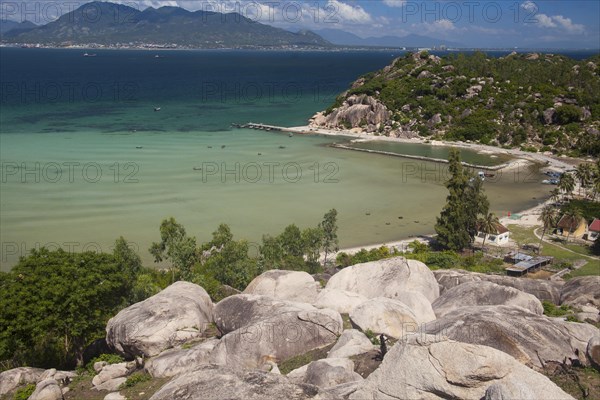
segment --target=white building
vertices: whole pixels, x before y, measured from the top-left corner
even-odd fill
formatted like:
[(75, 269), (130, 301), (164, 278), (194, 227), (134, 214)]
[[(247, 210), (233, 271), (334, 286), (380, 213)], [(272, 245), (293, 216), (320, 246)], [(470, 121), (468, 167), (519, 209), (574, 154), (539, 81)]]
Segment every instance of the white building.
[(491, 243), (499, 246), (503, 245), (508, 244), (510, 236), (510, 231), (506, 227), (501, 224), (497, 223), (495, 227), (495, 232), (490, 233), (486, 233), (479, 231), (478, 232), (475, 238), (476, 241), (483, 243), (484, 239), (486, 244)]

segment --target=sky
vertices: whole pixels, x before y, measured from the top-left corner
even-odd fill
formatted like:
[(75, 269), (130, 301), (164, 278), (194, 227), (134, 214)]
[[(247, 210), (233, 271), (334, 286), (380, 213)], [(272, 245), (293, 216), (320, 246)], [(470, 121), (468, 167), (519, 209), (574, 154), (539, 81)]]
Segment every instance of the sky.
[[(437, 38), (443, 41), (457, 42), (469, 47), (533, 47), (600, 48), (600, 0), (550, 0), (462, 1), (440, 0), (435, 1), (385, 0), (148, 0), (112, 0), (142, 10), (148, 7), (179, 6), (192, 11), (200, 10), (223, 12), (237, 12), (253, 20), (293, 31), (303, 30), (340, 29), (362, 37), (417, 34)], [(46, 23), (84, 4), (89, 0), (0, 0), (0, 18), (21, 21), (26, 19), (38, 24)]]

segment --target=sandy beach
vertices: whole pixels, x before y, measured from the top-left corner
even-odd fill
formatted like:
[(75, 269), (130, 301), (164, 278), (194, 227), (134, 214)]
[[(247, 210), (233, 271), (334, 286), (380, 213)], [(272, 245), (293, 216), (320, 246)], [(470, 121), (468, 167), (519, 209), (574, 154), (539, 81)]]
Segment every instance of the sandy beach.
[[(526, 152), (518, 149), (507, 149), (479, 144), (460, 142), (438, 141), (431, 141), (421, 138), (396, 138), (384, 136), (377, 136), (355, 131), (346, 131), (320, 128), (309, 126), (298, 126), (284, 129), (285, 131), (300, 134), (310, 134), (332, 136), (343, 136), (358, 141), (384, 141), (402, 143), (415, 143), (433, 146), (445, 146), (472, 150), (482, 154), (504, 154), (515, 158), (500, 169), (504, 172), (524, 167), (533, 163), (543, 164), (548, 169), (560, 172), (572, 170), (581, 160), (567, 158), (563, 159), (550, 154)], [(431, 234), (390, 242), (340, 249), (338, 253), (343, 252), (350, 254), (354, 254), (363, 249), (369, 250), (385, 246), (389, 248), (395, 248), (401, 251), (405, 251), (410, 243), (416, 240), (426, 243), (432, 242), (435, 233)], [(552, 200), (548, 199), (543, 202), (531, 208), (518, 212), (519, 219), (506, 216), (499, 219), (503, 225), (511, 224), (525, 226), (540, 226), (538, 219), (542, 208)]]

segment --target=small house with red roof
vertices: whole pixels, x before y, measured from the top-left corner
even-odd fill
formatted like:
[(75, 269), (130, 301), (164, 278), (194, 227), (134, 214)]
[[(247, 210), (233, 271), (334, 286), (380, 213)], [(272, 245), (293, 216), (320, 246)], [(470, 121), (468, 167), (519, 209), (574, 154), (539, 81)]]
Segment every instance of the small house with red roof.
[(588, 240), (594, 241), (598, 239), (599, 236), (600, 238), (600, 219), (596, 218), (595, 218), (588, 228)]

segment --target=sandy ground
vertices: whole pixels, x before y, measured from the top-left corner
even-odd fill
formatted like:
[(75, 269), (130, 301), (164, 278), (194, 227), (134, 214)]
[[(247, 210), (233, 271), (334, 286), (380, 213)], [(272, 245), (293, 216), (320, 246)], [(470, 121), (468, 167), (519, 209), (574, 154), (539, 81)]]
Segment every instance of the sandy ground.
[[(312, 134), (332, 136), (341, 136), (352, 138), (357, 141), (385, 141), (403, 143), (419, 143), (434, 146), (447, 146), (470, 149), (481, 154), (506, 154), (516, 158), (501, 170), (505, 171), (520, 168), (531, 163), (538, 163), (545, 164), (548, 169), (561, 172), (572, 170), (580, 160), (565, 158), (558, 158), (548, 153), (530, 153), (515, 149), (504, 149), (496, 147), (471, 143), (439, 141), (431, 141), (427, 143), (425, 139), (419, 138), (410, 139), (404, 138), (395, 138), (383, 136), (377, 136), (355, 131), (347, 131), (319, 128), (308, 126), (286, 128), (285, 131), (301, 134)], [(546, 202), (518, 213), (520, 219), (512, 219), (508, 217), (501, 218), (500, 222), (505, 225), (510, 224), (524, 226), (541, 226), (539, 216), (543, 207), (552, 201), (548, 199)], [(432, 240), (432, 236), (423, 236), (392, 242), (343, 249), (339, 250), (352, 255), (364, 248), (368, 250), (384, 246), (395, 248), (402, 251), (408, 248), (408, 244), (416, 240), (427, 242)]]

